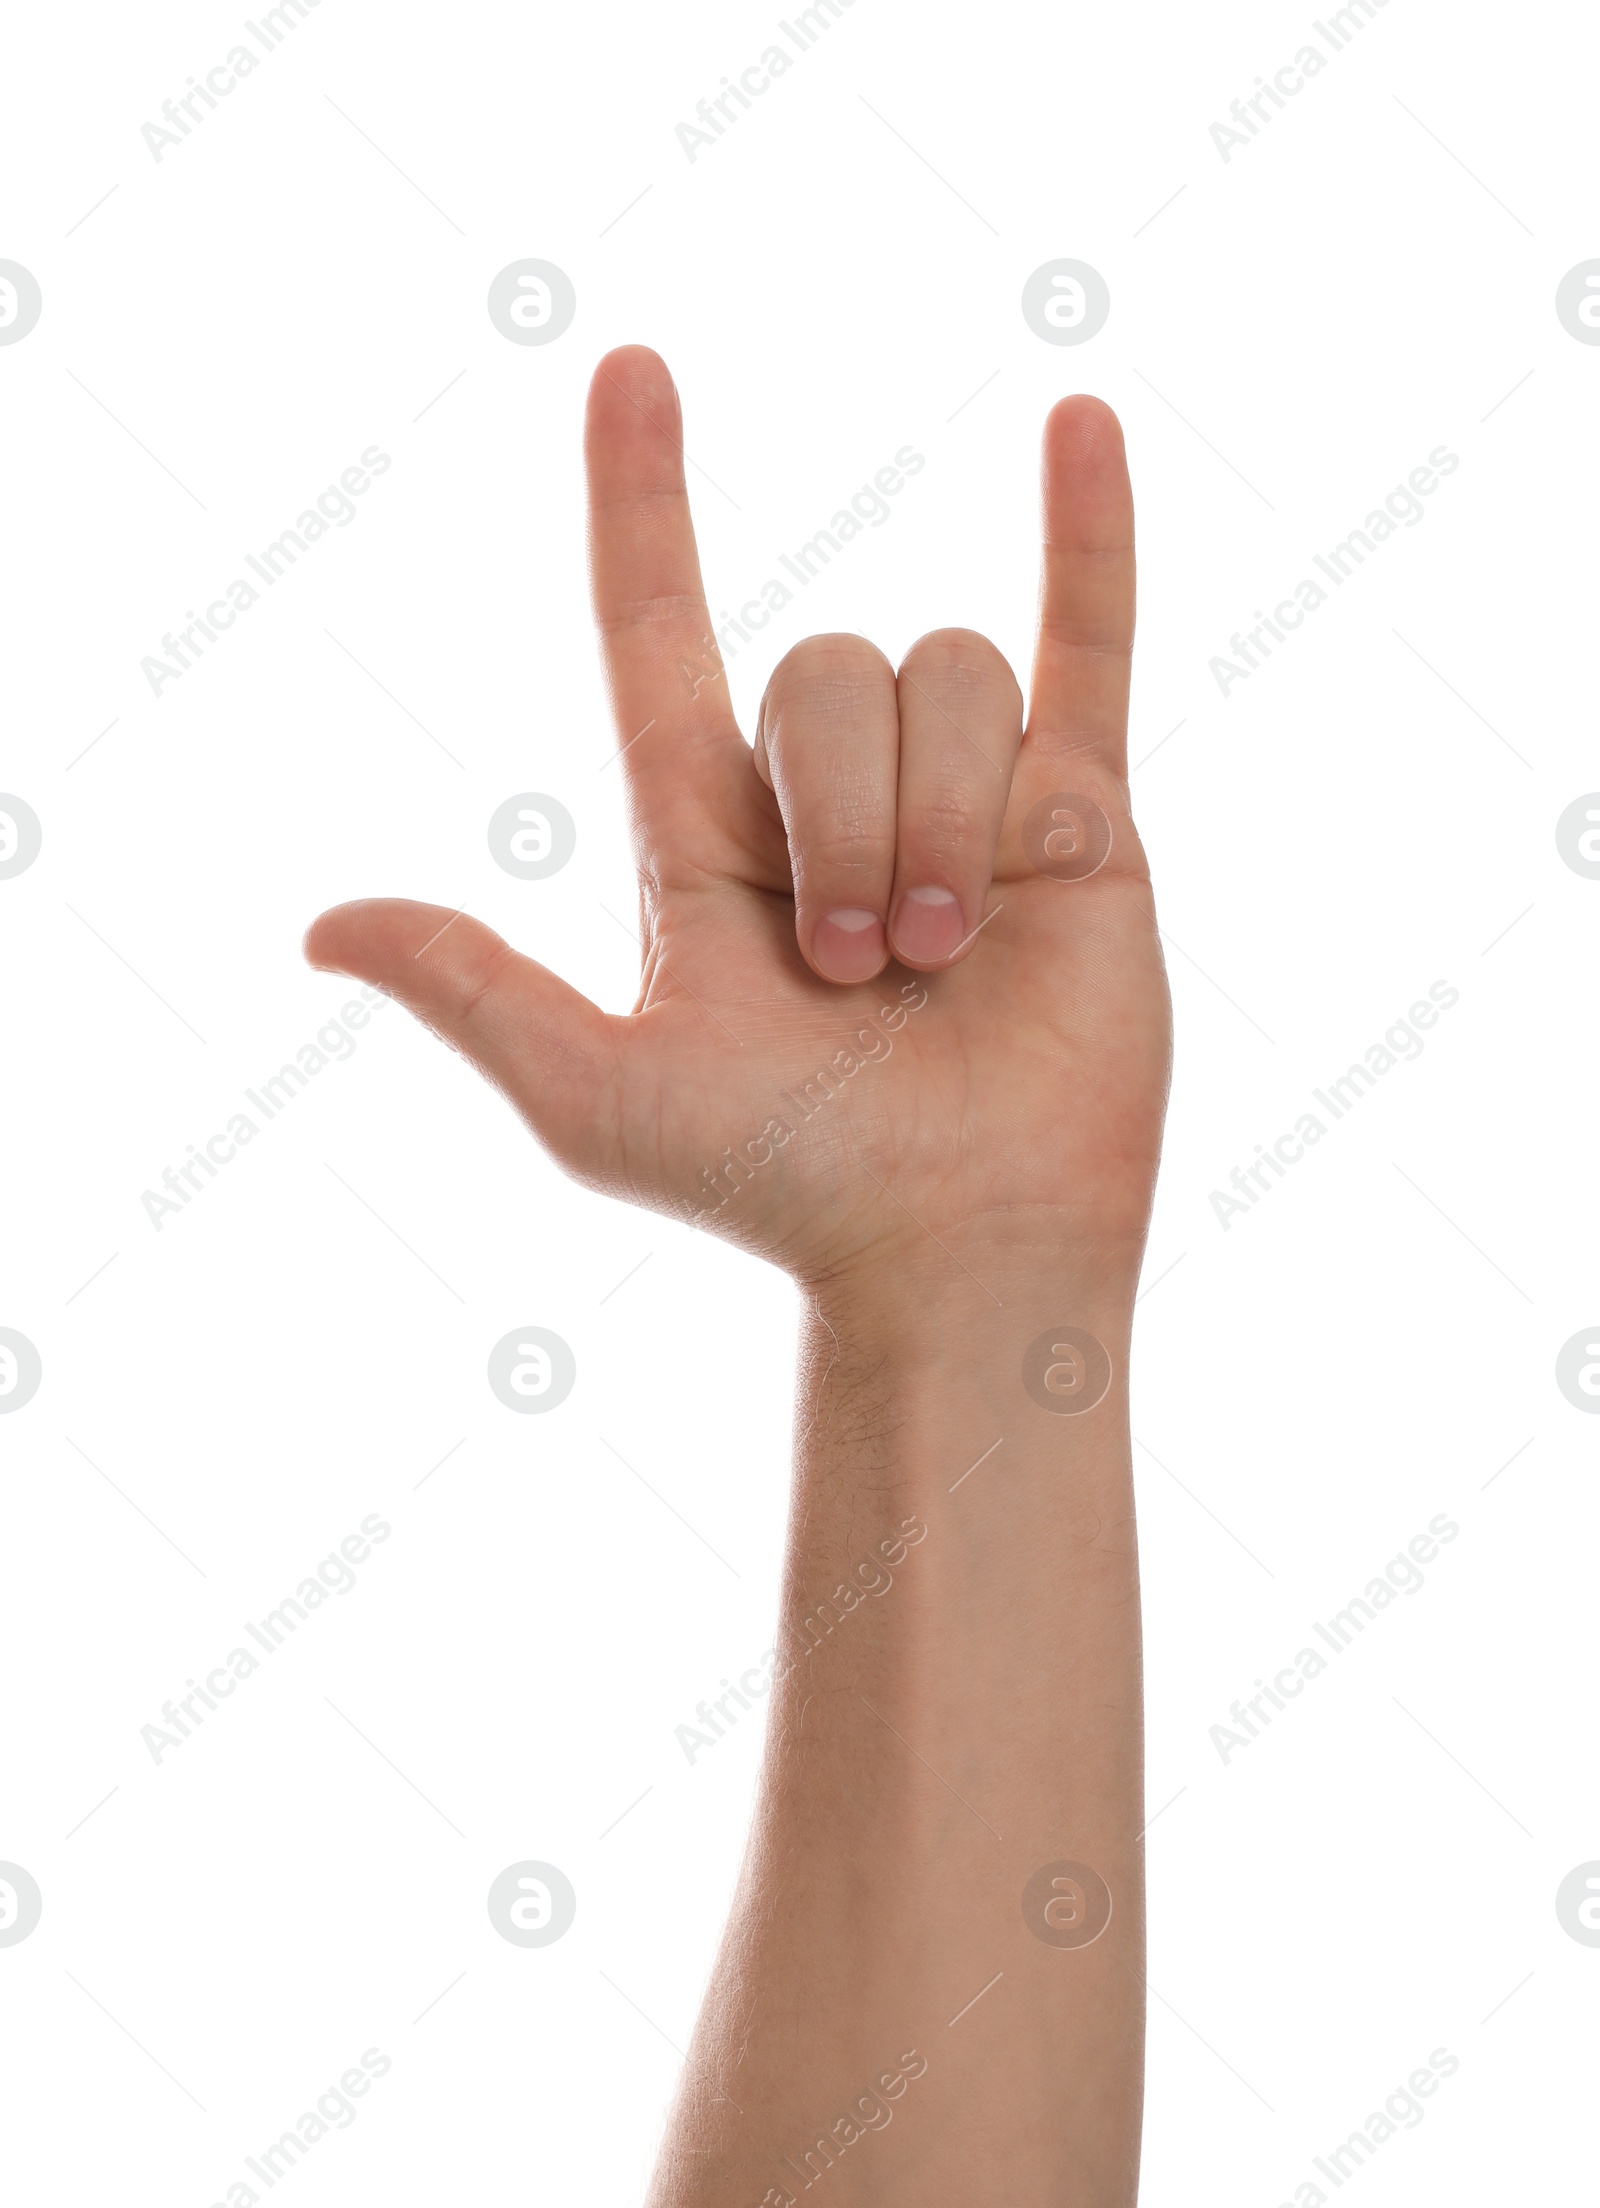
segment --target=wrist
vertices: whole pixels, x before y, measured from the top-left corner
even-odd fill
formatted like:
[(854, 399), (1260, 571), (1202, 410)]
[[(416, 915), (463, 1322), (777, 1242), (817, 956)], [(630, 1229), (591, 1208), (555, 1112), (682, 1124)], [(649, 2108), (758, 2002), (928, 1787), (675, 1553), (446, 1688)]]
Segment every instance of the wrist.
[(840, 1356), (890, 1361), (911, 1371), (942, 1369), (953, 1378), (999, 1372), (1009, 1344), (1019, 1361), (1038, 1334), (1053, 1326), (1082, 1326), (1122, 1352), (1115, 1365), (1122, 1372), (1145, 1239), (1063, 1233), (1052, 1221), (973, 1225), (934, 1233), (907, 1220), (908, 1234), (832, 1270), (799, 1279), (806, 1321), (832, 1335)]
[(1041, 1509), (1040, 1530), (1080, 1511), (1087, 1496), (1119, 1494), (1128, 1477), (1128, 1359), (1138, 1260), (1133, 1252), (1048, 1252), (1013, 1241), (977, 1249), (969, 1239), (960, 1246), (968, 1271), (934, 1247), (930, 1256), (807, 1286), (801, 1336), (800, 1479), (821, 1503), (823, 1484), (836, 1490), (848, 1516), (871, 1491), (891, 1517), (898, 1508), (960, 1506), (997, 1474), (1017, 1501), (1030, 1494)]

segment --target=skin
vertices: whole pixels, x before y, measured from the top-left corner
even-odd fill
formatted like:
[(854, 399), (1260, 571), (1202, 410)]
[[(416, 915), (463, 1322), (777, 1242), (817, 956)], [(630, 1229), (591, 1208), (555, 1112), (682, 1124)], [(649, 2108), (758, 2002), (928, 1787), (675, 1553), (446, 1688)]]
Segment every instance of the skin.
[[(744, 1872), (648, 2197), (649, 2208), (779, 2208), (819, 2183), (838, 2208), (1000, 2200), (1107, 2208), (1136, 2199), (1142, 2073), (1143, 1943), (1138, 1585), (1127, 1428), (1128, 1338), (1167, 1097), (1170, 1015), (1145, 859), (1128, 811), (1125, 740), (1134, 597), (1132, 500), (1118, 422), (1096, 399), (1062, 400), (1044, 425), (1042, 589), (1029, 709), (996, 647), (965, 629), (922, 637), (898, 670), (860, 637), (809, 638), (773, 671), (752, 745), (736, 727), (705, 604), (684, 482), (680, 405), (663, 362), (631, 346), (600, 362), (586, 429), (593, 597), (630, 796), (645, 957), (634, 1011), (609, 1016), (474, 920), (434, 906), (384, 899), (339, 906), (311, 927), (307, 957), (394, 994), (500, 1087), (559, 1164), (589, 1186), (695, 1222), (787, 1270), (803, 1306), (794, 1496), (765, 1765)], [(1030, 811), (1067, 792), (1055, 853), (1097, 807), (1110, 827), (1110, 854), (1087, 879), (1053, 879)], [(1102, 1344), (1111, 1379), (1088, 1409), (1071, 1352), (1052, 1347), (1069, 1326)], [(1072, 1945), (1100, 1889), (1060, 1864), (1088, 1865), (1110, 1897), (1111, 1920), (1090, 1944)]]

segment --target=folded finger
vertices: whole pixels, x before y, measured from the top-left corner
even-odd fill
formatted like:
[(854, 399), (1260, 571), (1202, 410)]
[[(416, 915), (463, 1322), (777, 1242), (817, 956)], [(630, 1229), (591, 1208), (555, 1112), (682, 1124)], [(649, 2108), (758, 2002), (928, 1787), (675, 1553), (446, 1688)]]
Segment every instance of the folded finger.
[(945, 629), (921, 638), (907, 654), (897, 681), (900, 745), (895, 874), (889, 922), (889, 945), (902, 963), (921, 969), (935, 968), (967, 955), (983, 919), (1022, 731), (1022, 701), (1019, 686), (1005, 658), (989, 640), (970, 630)]
[(887, 963), (886, 920), (894, 868), (899, 734), (894, 671), (881, 652), (859, 636), (835, 635), (809, 638), (778, 663), (762, 702), (756, 763), (778, 798), (788, 840), (796, 905), (796, 932), (802, 955), (822, 978), (843, 984), (867, 980)]

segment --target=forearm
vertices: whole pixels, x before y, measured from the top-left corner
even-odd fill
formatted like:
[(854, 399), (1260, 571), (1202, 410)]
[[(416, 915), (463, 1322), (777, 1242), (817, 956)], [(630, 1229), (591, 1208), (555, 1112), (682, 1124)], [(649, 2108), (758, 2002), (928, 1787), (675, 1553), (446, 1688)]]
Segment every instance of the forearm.
[[(766, 1766), (746, 1867), (656, 2182), (651, 2208), (775, 2208), (820, 2181), (835, 2203), (1131, 2203), (1137, 2183), (1143, 1989), (1139, 1616), (1125, 1405), (1131, 1268), (1120, 1261), (1063, 1272), (988, 1249), (973, 1261), (989, 1292), (949, 1265), (892, 1293), (814, 1297), (804, 1321), (796, 1485)], [(1050, 1356), (1067, 1328), (1086, 1329), (1109, 1353), (1110, 1384), (1091, 1410), (1075, 1407), (1100, 1384), (1093, 1357)], [(1025, 1351), (1046, 1341), (1025, 1384)]]

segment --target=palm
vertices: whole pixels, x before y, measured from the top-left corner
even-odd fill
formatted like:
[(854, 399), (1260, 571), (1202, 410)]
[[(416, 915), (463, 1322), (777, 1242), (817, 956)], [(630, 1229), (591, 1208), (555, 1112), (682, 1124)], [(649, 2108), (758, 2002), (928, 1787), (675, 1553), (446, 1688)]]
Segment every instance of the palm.
[(1073, 1228), (1123, 1240), (1140, 1232), (1155, 1160), (1165, 1073), (1165, 1000), (1147, 886), (1140, 871), (1077, 884), (996, 878), (997, 916), (984, 931), (980, 954), (927, 983), (894, 964), (877, 981), (844, 990), (815, 978), (796, 955), (792, 906), (763, 893), (668, 892), (655, 918), (650, 976), (590, 1168), (601, 1182), (751, 1246), (802, 1276), (863, 1255), (1022, 1208), (1070, 1214)]
[[(505, 1089), (558, 1160), (583, 1181), (724, 1234), (809, 1279), (884, 1253), (982, 1245), (984, 1223), (1033, 1214), (1041, 1239), (1136, 1245), (1147, 1211), (1166, 1085), (1167, 1001), (1147, 875), (1126, 807), (1123, 750), (1132, 596), (1131, 515), (1116, 426), (1090, 401), (1058, 409), (1046, 447), (1047, 550), (1040, 640), (1027, 735), (994, 648), (954, 631), (915, 648), (899, 678), (900, 722), (955, 755), (940, 794), (962, 773), (992, 817), (964, 898), (971, 933), (957, 958), (886, 959), (872, 979), (844, 984), (817, 969), (826, 880), (871, 873), (870, 837), (844, 837), (837, 815), (840, 745), (853, 743), (850, 679), (894, 722), (893, 676), (858, 639), (816, 640), (783, 663), (768, 694), (754, 756), (734, 723), (707, 626), (682, 474), (675, 396), (654, 356), (631, 350), (603, 362), (592, 393), (589, 438), (594, 586), (642, 867), (643, 982), (634, 1012), (610, 1019), (475, 923), (395, 901), (337, 908), (311, 931), (309, 956), (388, 987), (463, 1048)], [(1036, 807), (1065, 791), (1090, 800), (1110, 824), (1110, 853), (1088, 878), (1063, 881), (1041, 871)]]

